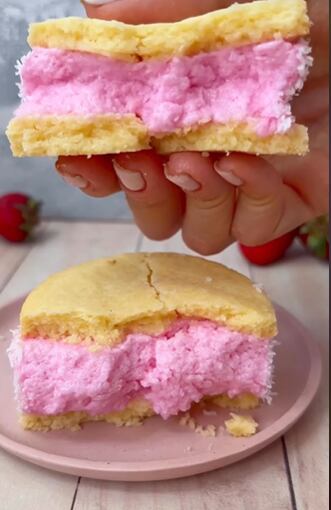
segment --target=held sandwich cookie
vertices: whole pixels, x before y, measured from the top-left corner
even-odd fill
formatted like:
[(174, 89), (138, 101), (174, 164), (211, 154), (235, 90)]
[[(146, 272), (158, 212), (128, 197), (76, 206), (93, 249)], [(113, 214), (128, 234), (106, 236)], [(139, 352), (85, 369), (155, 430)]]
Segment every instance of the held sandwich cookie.
[(99, 420), (118, 425), (133, 425), (154, 414), (166, 419), (191, 409), (192, 404), (208, 399), (222, 406), (248, 409), (271, 400), (273, 340), (278, 331), (273, 307), (266, 296), (245, 277), (221, 265), (196, 257), (167, 253), (140, 253), (94, 261), (68, 269), (51, 277), (29, 295), (22, 308), (19, 331), (15, 332), (9, 355), (14, 372), (22, 424), (26, 429), (47, 430), (66, 428), (76, 429), (84, 422)]
[(160, 153), (189, 150), (198, 151), (237, 151), (261, 154), (305, 154), (308, 149), (308, 136), (306, 128), (295, 123), (290, 104), (292, 98), (302, 87), (312, 61), (308, 44), (304, 39), (310, 32), (305, 0), (263, 0), (242, 4), (235, 4), (225, 9), (175, 23), (132, 26), (113, 21), (73, 18), (46, 21), (30, 25), (29, 41), (32, 51), (22, 59), (18, 69), (22, 102), (8, 128), (7, 132), (14, 156), (87, 155), (136, 151), (153, 147)]

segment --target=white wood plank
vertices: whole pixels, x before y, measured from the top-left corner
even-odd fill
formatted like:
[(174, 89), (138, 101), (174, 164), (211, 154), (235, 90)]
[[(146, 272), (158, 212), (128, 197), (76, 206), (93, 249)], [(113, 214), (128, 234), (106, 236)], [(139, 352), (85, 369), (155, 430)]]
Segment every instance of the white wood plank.
[[(40, 498), (44, 494), (44, 502), (47, 506), (49, 510), (54, 510), (59, 508), (54, 500), (49, 501), (48, 490), (53, 490), (59, 493), (58, 502), (63, 509), (70, 509), (71, 504), (76, 484), (76, 478), (53, 474), (30, 465), (0, 450), (0, 471), (2, 475), (0, 479), (1, 508), (8, 510), (33, 510), (39, 508)], [(0, 289), (7, 283), (19, 267), (23, 260), (36, 244), (26, 243), (18, 245), (0, 242)]]
[[(136, 228), (131, 225), (117, 225), (102, 223), (74, 223), (52, 222), (45, 226), (44, 233), (39, 242), (34, 244), (22, 264), (7, 284), (0, 296), (0, 302), (4, 303), (27, 292), (50, 274), (67, 266), (82, 262), (91, 258), (104, 257), (123, 251), (135, 251), (139, 234)], [(7, 510), (70, 510), (75, 489), (77, 478), (58, 474), (35, 467), (0, 451), (0, 489), (1, 499), (0, 508)], [(21, 251), (10, 251), (6, 254), (8, 265), (14, 268), (19, 260)], [(1, 275), (6, 273), (2, 270)]]
[(33, 245), (29, 243), (17, 244), (12, 244), (8, 243), (1, 239), (0, 240), (0, 291), (6, 283), (32, 248)]
[(0, 509), (6, 510), (70, 510), (76, 486), (77, 478), (60, 474), (39, 468), (14, 457), (4, 452), (0, 448), (0, 496), (1, 494)]
[(0, 305), (28, 292), (52, 273), (73, 265), (92, 259), (106, 257), (118, 253), (128, 251), (135, 251), (139, 235), (137, 228), (130, 224), (94, 223), (79, 222), (75, 223), (59, 222), (49, 222), (42, 240), (35, 244), (19, 269), (0, 295)]
[(184, 479), (170, 481), (137, 483), (113, 483), (83, 479), (80, 485), (74, 510), (220, 510), (291, 510), (291, 506), (286, 476), (279, 442), (274, 445), (248, 459), (230, 467), (203, 475)]
[(328, 408), (329, 404), (328, 397), (329, 350), (328, 331), (328, 265), (303, 252), (304, 251), (295, 245), (288, 258), (276, 265), (269, 268), (252, 268), (255, 279), (265, 285), (271, 298), (279, 303), (298, 318), (313, 334), (320, 346), (323, 354), (324, 372), (323, 382), (318, 395), (312, 406), (301, 420), (286, 436), (286, 442), (298, 510), (326, 510), (328, 506), (328, 445), (329, 429)]
[[(230, 268), (235, 270), (249, 277), (250, 277), (249, 266), (240, 253), (236, 244), (233, 244), (219, 254), (204, 258), (222, 263)], [(144, 238), (141, 247), (141, 251), (173, 251), (193, 255), (198, 255), (184, 245), (180, 232), (170, 239), (161, 242), (157, 242)]]

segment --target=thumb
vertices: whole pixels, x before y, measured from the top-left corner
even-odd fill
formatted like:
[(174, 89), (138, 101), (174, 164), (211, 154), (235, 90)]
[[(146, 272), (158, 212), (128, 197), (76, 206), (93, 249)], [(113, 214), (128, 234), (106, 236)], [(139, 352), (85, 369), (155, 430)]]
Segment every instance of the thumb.
[(82, 0), (88, 16), (92, 18), (96, 18), (108, 20), (116, 20), (132, 24), (164, 22), (172, 22), (206, 13), (232, 4), (231, 0), (204, 0), (202, 3), (201, 0), (136, 0)]

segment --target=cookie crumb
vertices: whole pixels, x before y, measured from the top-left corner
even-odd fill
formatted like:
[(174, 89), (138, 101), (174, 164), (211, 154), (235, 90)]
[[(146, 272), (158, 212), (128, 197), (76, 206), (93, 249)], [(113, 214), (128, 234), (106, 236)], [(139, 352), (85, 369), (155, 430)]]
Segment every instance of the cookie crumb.
[(201, 153), (201, 155), (203, 158), (207, 158), (211, 155), (210, 154), (209, 152), (205, 152), (205, 151)]
[(179, 420), (179, 424), (182, 426), (187, 426), (188, 424), (189, 419), (191, 418), (189, 414), (190, 413), (186, 413), (186, 414), (182, 416)]
[(192, 430), (196, 430), (196, 423), (194, 419), (192, 418), (189, 419), (187, 424), (190, 429)]
[(216, 435), (216, 426), (211, 424), (204, 427), (202, 425), (198, 425), (196, 421), (192, 417), (188, 412), (179, 419), (179, 425), (187, 427), (196, 433), (197, 433), (205, 437), (215, 437)]
[(217, 416), (217, 412), (213, 410), (209, 410), (205, 409), (204, 408), (203, 413), (206, 416)]
[(203, 427), (199, 425), (199, 426), (196, 427), (195, 432), (205, 437), (215, 437), (216, 435), (216, 429), (215, 425), (208, 425), (207, 427)]
[(255, 435), (258, 427), (258, 423), (250, 416), (244, 416), (231, 413), (231, 419), (225, 421), (225, 425), (227, 432), (231, 435), (235, 437), (249, 437)]
[(216, 426), (214, 425), (208, 425), (206, 429), (206, 433), (207, 432), (209, 436), (214, 437), (216, 437)]
[(253, 286), (259, 293), (263, 293), (264, 292), (264, 288), (262, 284), (254, 283)]

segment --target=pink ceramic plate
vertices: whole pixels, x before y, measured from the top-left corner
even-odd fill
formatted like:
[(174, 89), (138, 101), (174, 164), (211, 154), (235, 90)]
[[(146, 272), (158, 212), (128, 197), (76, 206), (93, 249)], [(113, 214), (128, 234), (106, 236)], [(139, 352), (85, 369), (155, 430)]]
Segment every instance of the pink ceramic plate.
[[(12, 378), (6, 354), (10, 339), (9, 330), (17, 327), (18, 317), (22, 299), (0, 309), (0, 335), (4, 337), (0, 344), (0, 447), (21, 458), (44, 467), (65, 473), (106, 480), (137, 481), (160, 480), (187, 476), (208, 471), (228, 465), (246, 457), (263, 448), (280, 436), (297, 421), (312, 401), (317, 391), (321, 376), (321, 362), (318, 348), (306, 330), (284, 309), (277, 307), (280, 331), (277, 349), (274, 390), (277, 394), (271, 406), (264, 406), (251, 413), (260, 425), (259, 432), (253, 437), (246, 439), (237, 439), (229, 436), (222, 429), (216, 438), (203, 437), (187, 428), (179, 425), (177, 418), (164, 422), (158, 418), (149, 419), (142, 427), (130, 428), (118, 428), (102, 423), (87, 424), (81, 432), (63, 432), (41, 433), (22, 431), (18, 424), (13, 394)], [(221, 426), (229, 415), (228, 411), (218, 410), (216, 416), (201, 416), (200, 421), (205, 424), (211, 423)]]

